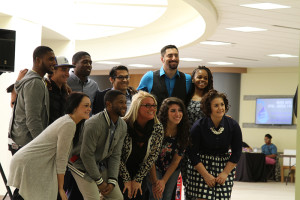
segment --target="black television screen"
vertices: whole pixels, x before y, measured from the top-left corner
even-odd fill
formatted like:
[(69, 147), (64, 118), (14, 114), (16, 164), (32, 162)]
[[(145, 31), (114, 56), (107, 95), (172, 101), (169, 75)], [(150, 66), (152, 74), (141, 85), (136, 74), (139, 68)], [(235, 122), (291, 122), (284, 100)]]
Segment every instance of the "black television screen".
[(292, 123), (293, 111), (293, 99), (291, 98), (259, 98), (257, 99), (256, 100), (256, 124), (280, 125), (291, 125)]

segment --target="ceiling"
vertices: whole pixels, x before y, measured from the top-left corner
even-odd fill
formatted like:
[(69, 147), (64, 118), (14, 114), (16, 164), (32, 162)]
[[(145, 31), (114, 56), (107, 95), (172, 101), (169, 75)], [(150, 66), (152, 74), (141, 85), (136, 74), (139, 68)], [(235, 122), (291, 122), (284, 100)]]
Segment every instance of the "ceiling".
[[(214, 5), (218, 15), (218, 24), (214, 32), (206, 40), (219, 41), (232, 43), (232, 45), (218, 46), (206, 45), (198, 43), (185, 47), (179, 49), (181, 58), (185, 57), (202, 59), (202, 61), (192, 62), (180, 61), (180, 68), (188, 68), (203, 65), (210, 67), (244, 67), (248, 68), (259, 67), (295, 67), (299, 66), (299, 57), (289, 58), (270, 57), (269, 54), (289, 54), (299, 56), (300, 40), (300, 0), (277, 0), (267, 1), (273, 3), (292, 6), (291, 8), (271, 10), (263, 10), (241, 7), (240, 4), (259, 3), (267, 2), (262, 0), (251, 1), (247, 0), (211, 0), (212, 4)], [(138, 63), (155, 66), (156, 68), (161, 66), (160, 54), (133, 58), (114, 60), (126, 65)], [(267, 29), (267, 31), (253, 32), (248, 33), (228, 30), (226, 28), (241, 26), (247, 26)], [(214, 65), (207, 62), (218, 61), (233, 63), (232, 65)], [(101, 68), (107, 67), (102, 64)]]
[[(263, 67), (299, 67), (300, 29), (300, 0), (294, 0), (211, 0), (168, 0), (159, 5), (160, 0), (153, 0), (151, 5), (142, 5), (148, 10), (143, 17), (148, 17), (145, 23), (137, 24), (132, 20), (141, 18), (144, 13), (140, 12), (133, 17), (127, 16), (141, 5), (141, 0), (125, 0), (131, 2), (129, 6), (119, 0), (53, 0), (65, 5), (57, 8), (57, 4), (49, 4), (49, 9), (36, 9), (36, 16), (22, 8), (17, 15), (43, 25), (42, 39), (48, 41), (75, 41), (75, 51), (84, 50), (91, 54), (93, 61), (93, 69), (106, 71), (118, 63), (125, 65), (130, 69), (141, 69), (130, 65), (135, 64), (147, 65), (141, 68), (149, 70), (161, 67), (160, 54), (160, 49), (167, 44), (176, 44), (179, 48), (180, 58), (189, 58), (202, 59), (198, 61), (189, 62), (181, 60), (179, 68), (194, 68), (199, 65), (204, 65), (208, 67), (240, 67), (244, 68)], [(267, 2), (289, 6), (292, 8), (263, 10), (239, 6), (243, 4), (263, 3)], [(73, 30), (69, 22), (75, 19), (77, 20), (76, 24), (87, 27), (94, 25), (99, 29), (86, 29), (86, 33), (71, 36), (67, 30)], [(16, 12), (12, 1), (10, 6), (8, 2), (0, 7), (0, 17)], [(266, 29), (266, 31), (250, 32), (233, 31), (226, 28), (241, 27), (245, 26)], [(105, 12), (105, 8), (114, 5), (132, 7), (132, 11)], [(215, 41), (231, 43), (228, 45), (216, 46), (200, 44), (204, 41)], [(68, 15), (64, 6), (71, 4), (81, 3), (85, 5), (70, 8), (72, 14)], [(269, 54), (290, 54), (298, 57), (286, 58), (270, 57)], [(32, 3), (37, 3), (43, 6), (42, 0), (19, 1), (25, 7)], [(89, 4), (95, 3), (97, 7), (80, 14), (80, 8), (85, 8)], [(158, 10), (151, 20), (149, 10), (152, 6)], [(51, 21), (41, 21), (47, 13), (52, 15)], [(55, 20), (64, 21), (64, 26), (55, 26)], [(115, 62), (115, 64), (100, 64), (99, 61), (106, 61)], [(217, 65), (209, 62), (226, 62), (231, 64), (227, 65), (223, 64)], [(91, 14), (87, 21), (77, 16), (84, 16)], [(127, 23), (120, 23), (122, 18), (126, 19)], [(57, 11), (53, 16), (55, 6)], [(109, 22), (113, 17), (117, 18)], [(97, 21), (92, 19), (102, 19)]]

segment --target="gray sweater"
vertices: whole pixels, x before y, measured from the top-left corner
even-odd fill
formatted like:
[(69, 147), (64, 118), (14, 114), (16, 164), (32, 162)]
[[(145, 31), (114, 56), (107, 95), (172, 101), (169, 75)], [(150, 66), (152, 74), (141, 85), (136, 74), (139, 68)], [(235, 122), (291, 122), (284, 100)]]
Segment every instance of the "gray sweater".
[(106, 110), (93, 116), (85, 122), (83, 132), (80, 139), (78, 143), (74, 148), (72, 154), (73, 157), (80, 156), (77, 160), (69, 164), (70, 169), (82, 177), (89, 181), (95, 181), (98, 186), (104, 181), (102, 178), (101, 171), (99, 167), (102, 164), (106, 165), (108, 172), (108, 181), (106, 182), (116, 185), (118, 178), (120, 159), (124, 138), (126, 134), (127, 129), (127, 125), (123, 119), (119, 118), (116, 124), (116, 127), (112, 141), (110, 146), (110, 137), (111, 121)]
[(16, 92), (18, 93), (16, 106), (15, 111), (15, 119), (13, 123), (12, 134), (12, 139), (19, 145), (25, 145), (40, 134), (48, 125), (49, 113), (49, 94), (44, 82), (41, 76), (34, 71), (29, 70), (22, 80), (16, 82), (15, 85)]

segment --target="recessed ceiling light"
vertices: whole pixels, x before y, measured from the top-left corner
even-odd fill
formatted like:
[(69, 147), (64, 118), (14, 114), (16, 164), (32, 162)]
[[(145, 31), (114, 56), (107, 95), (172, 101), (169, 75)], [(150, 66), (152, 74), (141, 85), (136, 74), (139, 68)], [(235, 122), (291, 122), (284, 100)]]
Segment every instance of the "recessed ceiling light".
[(108, 61), (98, 61), (95, 63), (102, 64), (106, 64), (117, 65), (122, 64), (120, 62)]
[(258, 28), (254, 27), (235, 27), (231, 28), (227, 28), (225, 29), (236, 31), (248, 32), (263, 31), (267, 31), (267, 29)]
[(138, 64), (129, 64), (128, 66), (132, 67), (143, 68), (149, 68), (154, 67), (152, 65)]
[(291, 6), (287, 6), (278, 4), (268, 3), (258, 3), (256, 4), (244, 4), (239, 6), (242, 6), (251, 8), (260, 9), (266, 10), (273, 9), (278, 9), (287, 8), (291, 8)]
[(180, 61), (184, 61), (195, 62), (202, 61), (202, 59), (192, 58), (180, 58)]
[(271, 54), (267, 56), (276, 57), (285, 58), (289, 58), (298, 57), (298, 56), (287, 54)]
[(232, 43), (227, 42), (213, 41), (204, 41), (199, 43), (202, 43), (200, 44), (211, 45), (218, 45), (216, 46), (221, 45), (231, 45)]
[(209, 64), (220, 65), (231, 65), (235, 63), (224, 62), (220, 61), (218, 62), (208, 62)]

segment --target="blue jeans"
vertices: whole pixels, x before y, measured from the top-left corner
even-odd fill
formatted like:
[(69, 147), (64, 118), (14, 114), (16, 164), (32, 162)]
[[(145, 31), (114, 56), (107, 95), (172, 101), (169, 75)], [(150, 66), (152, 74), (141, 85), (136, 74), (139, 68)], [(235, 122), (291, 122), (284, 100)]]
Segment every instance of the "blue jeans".
[[(163, 194), (162, 199), (159, 200), (171, 200), (173, 195), (174, 189), (177, 183), (177, 181), (180, 171), (179, 169), (178, 169), (173, 172), (173, 173), (170, 177), (165, 185), (165, 188)], [(150, 195), (149, 193), (149, 200), (154, 200), (153, 194), (152, 191), (152, 185), (148, 176), (147, 184)], [(157, 169), (156, 171), (156, 175), (158, 180), (162, 179), (162, 174)]]

